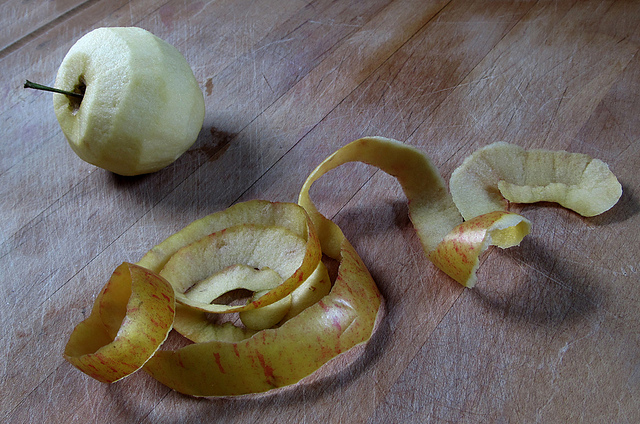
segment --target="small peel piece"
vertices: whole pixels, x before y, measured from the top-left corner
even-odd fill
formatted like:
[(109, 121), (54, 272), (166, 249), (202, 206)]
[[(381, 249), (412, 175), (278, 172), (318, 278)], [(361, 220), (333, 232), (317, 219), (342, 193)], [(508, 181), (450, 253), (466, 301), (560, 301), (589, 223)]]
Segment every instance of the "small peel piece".
[(453, 172), (450, 182), (450, 190), (456, 205), (466, 220), (489, 212), (506, 209), (506, 200), (516, 203), (532, 203), (542, 201), (555, 202), (585, 217), (590, 217), (603, 213), (616, 204), (622, 194), (622, 186), (606, 164), (598, 159), (594, 159), (584, 154), (536, 149), (526, 150), (519, 146), (503, 142), (496, 142), (478, 150), (464, 160), (463, 164)]
[(452, 278), (464, 286), (470, 288), (474, 286), (477, 280), (476, 271), (479, 265), (479, 259), (483, 252), (487, 250), (489, 246), (493, 245), (503, 248), (519, 245), (520, 241), (530, 232), (530, 222), (525, 218), (519, 215), (501, 211), (496, 211), (473, 218), (454, 228), (429, 255), (429, 259), (439, 268), (447, 273)]
[(175, 302), (172, 288), (170, 284), (153, 272), (133, 264), (124, 263), (116, 269), (96, 300), (92, 311), (89, 317), (76, 326), (65, 348), (64, 358), (80, 370), (101, 382), (110, 383), (120, 380), (141, 368), (164, 342), (172, 327), (175, 311)]

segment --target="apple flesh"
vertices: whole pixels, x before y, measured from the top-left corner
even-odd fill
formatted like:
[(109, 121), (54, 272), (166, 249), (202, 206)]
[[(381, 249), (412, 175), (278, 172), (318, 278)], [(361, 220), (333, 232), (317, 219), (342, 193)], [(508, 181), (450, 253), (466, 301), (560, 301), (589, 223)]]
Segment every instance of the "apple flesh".
[(133, 27), (112, 27), (93, 30), (82, 37), (73, 45), (63, 60), (56, 77), (55, 88), (85, 94), (81, 100), (62, 94), (53, 94), (54, 111), (64, 134), (74, 152), (87, 162), (121, 175), (138, 175), (157, 171), (172, 163), (194, 143), (203, 125), (205, 107), (203, 95), (188, 63), (177, 49), (144, 29)]

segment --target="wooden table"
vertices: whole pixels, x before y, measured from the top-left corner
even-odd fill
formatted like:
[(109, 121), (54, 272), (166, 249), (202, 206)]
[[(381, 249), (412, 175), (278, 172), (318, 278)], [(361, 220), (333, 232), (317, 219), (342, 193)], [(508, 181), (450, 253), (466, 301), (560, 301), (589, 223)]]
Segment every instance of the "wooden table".
[[(8, 0), (0, 3), (0, 54), (2, 137), (0, 160), (1, 217), (0, 250), (2, 350), (0, 409), (3, 423), (249, 422), (306, 423), (343, 422), (632, 423), (640, 421), (639, 229), (640, 135), (640, 3), (632, 1), (479, 1), (370, 0), (342, 2), (324, 0), (96, 1), (27, 2)], [(480, 268), (478, 286), (464, 290), (427, 261), (409, 221), (404, 197), (394, 178), (365, 165), (346, 165), (322, 179), (313, 193), (321, 210), (339, 224), (367, 264), (387, 302), (387, 316), (360, 359), (334, 377), (280, 395), (240, 400), (202, 400), (177, 394), (141, 372), (113, 385), (98, 384), (64, 361), (61, 355), (72, 328), (88, 314), (96, 294), (119, 263), (138, 260), (148, 249), (196, 218), (251, 198), (293, 202), (306, 176), (322, 159), (341, 146), (366, 134), (395, 138), (425, 150), (446, 178), (473, 150), (498, 140), (533, 148), (564, 149), (588, 154), (606, 161), (625, 188), (620, 202), (606, 214), (588, 219), (548, 203), (513, 207), (533, 222), (533, 231), (518, 248), (491, 251)], [(68, 146), (54, 116), (50, 94), (21, 88), (25, 79), (52, 84), (63, 56), (80, 36), (98, 26), (143, 26), (179, 48), (191, 65), (205, 95), (207, 114), (197, 143), (174, 164), (155, 174), (132, 178), (119, 177), (80, 161)]]

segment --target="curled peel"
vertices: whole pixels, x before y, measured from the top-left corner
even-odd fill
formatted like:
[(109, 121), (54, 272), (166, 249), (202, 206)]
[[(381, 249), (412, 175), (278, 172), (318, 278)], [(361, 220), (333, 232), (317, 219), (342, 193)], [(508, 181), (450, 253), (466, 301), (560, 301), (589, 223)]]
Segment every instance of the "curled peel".
[(251, 337), (237, 342), (212, 341), (193, 344), (175, 351), (160, 351), (145, 365), (145, 370), (164, 384), (180, 392), (196, 396), (226, 396), (261, 392), (295, 383), (306, 377), (335, 357), (370, 339), (380, 309), (381, 299), (378, 291), (365, 266), (348, 242), (344, 238), (340, 255), (341, 259), (337, 278), (330, 293), (277, 328), (265, 329)]
[[(421, 151), (395, 140), (369, 136), (355, 141), (334, 152), (309, 175), (301, 190), (297, 204), (258, 201), (244, 202), (196, 221), (150, 250), (136, 265), (121, 265), (98, 298), (90, 317), (76, 328), (67, 346), (64, 357), (86, 373), (103, 382), (114, 382), (144, 365), (144, 369), (162, 383), (182, 393), (197, 396), (229, 396), (263, 392), (299, 382), (336, 357), (368, 341), (381, 315), (382, 298), (364, 263), (336, 224), (322, 215), (311, 200), (309, 191), (313, 183), (327, 172), (347, 162), (358, 161), (372, 165), (397, 178), (409, 202), (409, 215), (429, 260), (463, 286), (473, 287), (480, 256), (491, 244), (503, 248), (518, 245), (530, 229), (530, 222), (522, 216), (503, 210), (506, 205), (500, 193), (509, 199), (553, 200), (587, 215), (608, 209), (620, 196), (621, 188), (606, 166), (583, 155), (544, 152), (524, 153), (522, 149), (501, 143), (482, 149), (463, 164), (452, 176), (452, 195), (448, 193), (439, 172)], [(171, 326), (194, 343), (176, 350), (157, 350), (164, 337), (137, 336), (133, 321), (142, 334), (158, 319), (166, 332)], [(159, 297), (159, 293), (177, 301), (175, 317), (154, 312), (153, 308), (137, 315), (135, 306), (144, 296)], [(219, 297), (241, 288), (253, 294), (245, 304), (230, 305), (218, 303)], [(337, 277), (332, 285), (322, 259), (323, 255), (338, 261)], [(243, 326), (211, 320), (211, 315), (238, 313)], [(596, 193), (599, 199), (595, 208), (585, 204)], [(143, 346), (139, 351), (131, 347), (137, 342)]]
[[(300, 214), (300, 208), (291, 203), (275, 203), (264, 201), (253, 201), (237, 204), (227, 209), (195, 221), (154, 248), (141, 259), (137, 264), (162, 274), (164, 270), (176, 291), (176, 300), (182, 304), (210, 313), (225, 313), (245, 311), (268, 305), (277, 301), (288, 295), (313, 273), (319, 263), (322, 254), (318, 240), (305, 214)], [(287, 275), (283, 283), (272, 289), (259, 298), (243, 306), (216, 305), (190, 298), (184, 293), (197, 282), (207, 277), (202, 271), (212, 273), (206, 251), (225, 255), (217, 272), (223, 271), (225, 259), (227, 266), (236, 265), (232, 261), (242, 260), (253, 261), (266, 259), (261, 256), (249, 257), (253, 248), (260, 249), (266, 256), (271, 246), (275, 250), (283, 250), (276, 232), (286, 232), (301, 239), (305, 244), (304, 254), (299, 265), (291, 275)], [(256, 231), (264, 231), (264, 237), (254, 237)], [(233, 249), (243, 249), (244, 258), (238, 257), (238, 252)], [(287, 258), (281, 257), (279, 263), (288, 266)], [(181, 259), (180, 249), (190, 249)], [(191, 259), (199, 261), (196, 267), (191, 263)], [(175, 264), (170, 262), (174, 257), (178, 257)]]
[(542, 201), (555, 202), (586, 217), (598, 215), (613, 207), (622, 195), (622, 187), (615, 176), (604, 162), (584, 154), (535, 149), (527, 150), (515, 145), (502, 142), (498, 142), (481, 148), (465, 159), (462, 165), (453, 172), (450, 182), (451, 193), (458, 208), (465, 219), (498, 210), (504, 210), (506, 206), (503, 197), (514, 203), (532, 203)]
[[(233, 259), (248, 259), (249, 267), (269, 265), (262, 259), (272, 259), (270, 270), (296, 273), (296, 267), (283, 268), (277, 263), (283, 254), (299, 249), (299, 243), (315, 251), (303, 257), (316, 258), (312, 263), (313, 272), (299, 281), (294, 290), (279, 290), (281, 300), (290, 295), (292, 305), (279, 325), (253, 332), (235, 327), (217, 325), (206, 321), (200, 307), (193, 308), (183, 302), (178, 310), (176, 324), (182, 319), (182, 307), (191, 315), (188, 324), (181, 328), (177, 324), (175, 329), (198, 342), (174, 351), (159, 350), (145, 366), (145, 370), (165, 385), (183, 393), (195, 396), (227, 396), (261, 392), (295, 383), (306, 377), (335, 357), (370, 339), (380, 309), (381, 299), (376, 286), (358, 255), (343, 236), (340, 241), (340, 247), (335, 257), (339, 262), (337, 278), (331, 289), (326, 270), (320, 261), (320, 246), (315, 243), (296, 242), (292, 232), (279, 227), (279, 213), (286, 209), (288, 216), (284, 223), (299, 222), (293, 216), (296, 210), (308, 233), (308, 238), (320, 242), (306, 212), (299, 205), (251, 201), (231, 207), (254, 222), (256, 216), (273, 216), (272, 227), (250, 226), (242, 230), (254, 230), (256, 238), (250, 242), (244, 238), (251, 254), (243, 254)], [(163, 262), (167, 268), (176, 260), (179, 268), (190, 266), (189, 260), (193, 260), (203, 272), (196, 279), (189, 278), (196, 290), (200, 281), (208, 280), (206, 274), (219, 272), (225, 266), (217, 264), (215, 249), (209, 252), (203, 246), (226, 248), (232, 245), (225, 243), (217, 247), (217, 237), (205, 236), (194, 241), (201, 233), (188, 226), (172, 240), (180, 240), (175, 245), (168, 239), (153, 252), (141, 262), (151, 266)], [(228, 218), (228, 211), (222, 215), (214, 214), (195, 223), (195, 227), (218, 228), (212, 221), (222, 217)], [(284, 249), (270, 243), (276, 233), (283, 238)], [(159, 259), (165, 255), (155, 255), (160, 251), (176, 252), (167, 260)], [(304, 252), (294, 255), (293, 265), (297, 264)], [(183, 280), (172, 283), (183, 291)], [(169, 272), (164, 274), (170, 282), (176, 276)], [(261, 311), (261, 306), (240, 313)], [(201, 264), (211, 259), (215, 264)], [(262, 243), (267, 243), (267, 250), (260, 247)], [(246, 246), (237, 246), (243, 253)], [(280, 275), (286, 282), (288, 276)], [(191, 255), (195, 252), (202, 257)]]
[(455, 227), (428, 256), (435, 265), (461, 284), (467, 287), (473, 287), (477, 281), (476, 272), (481, 254), (491, 245), (506, 248), (518, 245), (521, 240), (530, 232), (530, 222), (522, 216), (502, 211), (496, 211), (473, 218)]
[(327, 228), (329, 244), (332, 238), (330, 231), (340, 231), (332, 226), (332, 222), (319, 213), (310, 198), (309, 191), (312, 184), (325, 173), (347, 162), (358, 161), (374, 166), (396, 178), (408, 199), (409, 215), (423, 246), (424, 251), (436, 266), (464, 286), (471, 287), (475, 284), (479, 256), (492, 244), (503, 248), (518, 245), (524, 236), (529, 233), (530, 223), (520, 215), (506, 212), (478, 218), (471, 222), (464, 222), (437, 169), (424, 153), (413, 147), (394, 140), (380, 137), (367, 137), (355, 141), (343, 147), (331, 155), (312, 172), (303, 186), (298, 201), (310, 214), (323, 240), (323, 230)]
[(77, 368), (99, 381), (109, 383), (114, 382), (140, 369), (165, 340), (172, 327), (174, 316), (175, 303), (172, 286), (156, 274), (144, 268), (124, 262), (113, 272), (112, 276), (98, 296), (90, 316), (75, 328), (65, 348), (64, 357)]

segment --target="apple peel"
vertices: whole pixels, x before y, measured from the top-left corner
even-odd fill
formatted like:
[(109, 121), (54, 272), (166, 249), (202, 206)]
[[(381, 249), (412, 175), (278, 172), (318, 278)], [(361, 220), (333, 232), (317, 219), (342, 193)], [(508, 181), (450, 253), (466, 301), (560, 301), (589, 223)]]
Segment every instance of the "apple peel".
[[(174, 287), (177, 299), (181, 304), (210, 313), (226, 313), (246, 311), (269, 305), (282, 299), (298, 287), (316, 268), (321, 256), (319, 246), (312, 235), (306, 240), (285, 228), (250, 225), (245, 224), (234, 226), (212, 234), (179, 249), (160, 271), (160, 275), (167, 279)], [(257, 299), (243, 306), (230, 306), (211, 303), (216, 298), (229, 291), (242, 288), (254, 291), (270, 290)], [(207, 281), (211, 276), (223, 271), (232, 267), (238, 270), (270, 268), (271, 272), (254, 273), (250, 279), (246, 276), (240, 277), (234, 273), (228, 278), (218, 278), (214, 281)], [(278, 284), (273, 284), (279, 276), (288, 278)], [(247, 267), (237, 268), (238, 263)], [(268, 276), (266, 280), (257, 275)]]
[(332, 232), (340, 231), (332, 226), (332, 222), (321, 215), (311, 200), (309, 192), (312, 184), (324, 174), (345, 163), (355, 161), (362, 162), (376, 167), (397, 179), (408, 199), (409, 215), (428, 258), (445, 273), (464, 286), (471, 287), (475, 284), (479, 257), (491, 244), (504, 248), (518, 245), (524, 236), (528, 235), (530, 228), (529, 221), (517, 214), (505, 212), (464, 222), (437, 169), (423, 152), (411, 146), (392, 139), (380, 137), (367, 137), (355, 141), (341, 148), (326, 159), (313, 171), (304, 184), (297, 201), (308, 211), (318, 229), (321, 240), (326, 240), (322, 251), (331, 251)]
[(232, 396), (263, 392), (297, 383), (340, 355), (369, 340), (382, 310), (380, 294), (366, 267), (348, 241), (343, 236), (339, 255), (340, 261), (337, 278), (330, 293), (276, 328), (265, 329), (246, 339), (235, 342), (217, 340), (189, 345), (174, 351), (159, 350), (147, 363), (144, 369), (160, 382), (182, 393), (199, 397)]
[(502, 211), (496, 211), (473, 218), (461, 224), (453, 229), (428, 256), (431, 262), (465, 287), (473, 287), (477, 281), (476, 272), (478, 268), (480, 256), (492, 245), (502, 248), (515, 247), (530, 231), (531, 223), (525, 218), (515, 214)]
[[(329, 171), (345, 163), (356, 161), (372, 165), (396, 178), (409, 201), (409, 215), (428, 258), (443, 271), (465, 287), (474, 287), (480, 256), (492, 245), (504, 248), (515, 246), (529, 233), (531, 223), (523, 216), (505, 211), (498, 190), (515, 194), (514, 198), (530, 197), (531, 187), (548, 187), (549, 173), (553, 170), (552, 184), (566, 184), (575, 193), (576, 169), (583, 168), (581, 178), (597, 175), (595, 186), (605, 186), (604, 193), (616, 195), (607, 167), (582, 155), (533, 153), (518, 163), (522, 150), (499, 143), (486, 148), (457, 172), (455, 185), (460, 188), (460, 181), (470, 180), (470, 190), (456, 190), (456, 195), (449, 194), (438, 171), (424, 153), (404, 143), (381, 137), (367, 137), (355, 141), (334, 152), (309, 175), (299, 194), (298, 205), (255, 200), (238, 204), (193, 222), (152, 249), (135, 265), (121, 265), (98, 298), (90, 317), (75, 329), (64, 356), (84, 372), (101, 381), (113, 382), (144, 365), (144, 370), (165, 385), (181, 393), (202, 397), (233, 396), (265, 392), (307, 380), (317, 371), (358, 346), (366, 345), (383, 314), (383, 299), (361, 258), (336, 224), (322, 215), (312, 201), (309, 192), (312, 184)], [(150, 295), (152, 284), (138, 288), (140, 272), (143, 280), (157, 283), (159, 290), (170, 291), (177, 301), (175, 319), (162, 316), (162, 322), (172, 321), (174, 328), (194, 343), (175, 350), (158, 350), (156, 344), (137, 357), (136, 366), (127, 366), (131, 348), (119, 342), (133, 318), (126, 306), (142, 295)], [(233, 306), (212, 303), (221, 293), (244, 287), (255, 293), (245, 305)], [(221, 325), (210, 322), (207, 315), (232, 312), (247, 316), (255, 322), (242, 328), (228, 322)], [(321, 260), (323, 255), (338, 261), (337, 276), (333, 285)], [(100, 369), (94, 365), (105, 346), (121, 363), (110, 361)], [(133, 289), (128, 293), (122, 275), (128, 268)], [(146, 328), (151, 314), (140, 314), (141, 328)], [(467, 208), (477, 197), (481, 207), (475, 210)], [(531, 165), (544, 170), (544, 176), (537, 176)], [(560, 195), (552, 199), (576, 206)], [(458, 204), (460, 195), (473, 196)], [(559, 188), (545, 188), (545, 196)], [(278, 309), (277, 313), (268, 312), (267, 307)], [(559, 165), (570, 163), (569, 171)], [(493, 164), (510, 158), (507, 164)]]
[(315, 231), (310, 227), (311, 222), (296, 204), (255, 200), (234, 205), (223, 211), (214, 213), (193, 222), (149, 251), (137, 264), (160, 273), (175, 254), (181, 249), (206, 237), (222, 237), (226, 234), (240, 231), (240, 227), (251, 225), (259, 227), (277, 226), (290, 231), (305, 240), (305, 254), (299, 267), (282, 283), (259, 298), (243, 306), (212, 305), (193, 301), (184, 295), (185, 288), (177, 282), (172, 283), (176, 289), (176, 299), (181, 303), (206, 312), (215, 313), (225, 313), (245, 311), (268, 305), (277, 301), (288, 295), (313, 273), (321, 259), (322, 253)]
[[(257, 331), (254, 327), (268, 328), (272, 326), (265, 323), (264, 317), (259, 318), (262, 324), (247, 324), (247, 315), (256, 312), (261, 312), (279, 302), (268, 306), (238, 313), (245, 327), (236, 326), (229, 322), (214, 325), (207, 317), (207, 313), (197, 309), (182, 305), (178, 302), (174, 326), (178, 332), (188, 339), (196, 343), (214, 341), (237, 342), (253, 336)], [(290, 298), (288, 310), (282, 319), (276, 322), (284, 322), (294, 317), (330, 292), (332, 285), (327, 270), (321, 261), (311, 276), (289, 295), (280, 301)], [(258, 271), (251, 269), (252, 273), (263, 273), (267, 270)], [(264, 294), (263, 291), (256, 294)], [(255, 318), (248, 316), (250, 320)], [(242, 286), (241, 282), (236, 284)], [(282, 280), (278, 275), (279, 280)]]
[[(278, 326), (257, 331), (235, 327), (227, 323), (221, 326), (206, 322), (205, 312), (216, 312), (218, 308), (195, 308), (180, 298), (174, 329), (197, 342), (176, 350), (159, 350), (143, 368), (162, 383), (182, 393), (194, 396), (231, 396), (262, 392), (296, 383), (336, 357), (369, 339), (379, 316), (381, 297), (364, 264), (343, 235), (340, 240), (340, 248), (335, 257), (339, 262), (336, 280), (332, 287), (325, 267), (320, 260), (320, 243), (313, 225), (304, 209), (298, 205), (266, 202), (257, 200), (236, 204), (222, 213), (213, 214), (191, 224), (156, 247), (140, 262), (154, 267), (173, 284), (177, 291), (184, 291), (185, 286), (196, 287), (210, 273), (220, 273), (219, 264), (206, 264), (210, 260), (217, 263), (215, 248), (239, 248), (241, 253), (232, 260), (247, 260), (247, 267), (268, 266), (270, 270), (288, 273), (276, 263), (262, 262), (266, 256), (278, 263), (278, 250), (291, 251), (297, 248), (290, 238), (296, 239), (291, 229), (305, 229), (307, 240), (301, 239), (299, 243), (314, 253), (303, 256), (312, 258), (313, 272), (303, 278), (293, 290), (280, 290), (280, 300), (290, 296), (292, 305)], [(199, 274), (182, 280), (172, 269), (190, 267), (189, 260), (194, 262)], [(277, 234), (285, 240), (283, 249), (268, 242), (267, 251), (259, 247), (264, 239), (271, 240)], [(266, 309), (264, 304), (253, 309), (229, 307), (224, 312), (239, 312), (241, 316)], [(236, 214), (252, 223), (239, 225)], [(211, 228), (217, 229), (215, 233), (196, 239)], [(293, 218), (295, 210), (306, 225)], [(219, 235), (232, 235), (220, 244)], [(295, 266), (302, 258), (288, 258)], [(281, 219), (288, 228), (277, 229)], [(248, 284), (227, 285), (226, 290)], [(251, 233), (258, 239), (250, 242), (247, 237)], [(234, 235), (241, 235), (238, 243), (233, 242)], [(232, 227), (220, 230), (220, 224)], [(255, 291), (264, 287), (251, 286)], [(293, 266), (293, 275), (299, 274)], [(181, 319), (186, 328), (180, 328)], [(214, 222), (222, 219), (224, 224)], [(251, 255), (242, 253), (246, 249)]]
[(140, 369), (166, 339), (172, 327), (175, 311), (175, 299), (171, 285), (155, 273), (137, 265), (122, 263), (115, 271), (96, 299), (93, 309), (89, 317), (76, 326), (65, 348), (64, 358), (80, 370), (101, 382), (110, 383), (117, 381)]
[(453, 172), (450, 182), (450, 189), (454, 200), (463, 217), (467, 219), (494, 211), (507, 209), (505, 200), (516, 203), (531, 203), (543, 201), (555, 202), (586, 217), (598, 215), (608, 210), (616, 204), (622, 194), (622, 186), (606, 164), (585, 154), (537, 149), (526, 150), (519, 146), (503, 142), (496, 142), (478, 150), (464, 160), (463, 164)]

